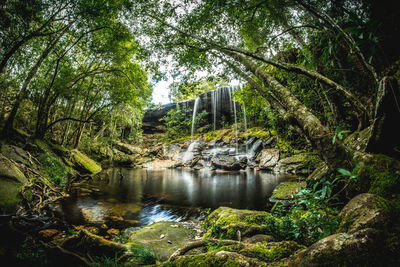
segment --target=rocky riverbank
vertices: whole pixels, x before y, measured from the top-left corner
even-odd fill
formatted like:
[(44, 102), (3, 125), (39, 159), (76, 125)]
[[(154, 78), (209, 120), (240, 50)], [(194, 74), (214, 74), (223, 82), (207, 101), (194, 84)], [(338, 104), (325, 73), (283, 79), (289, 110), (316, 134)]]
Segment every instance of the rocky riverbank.
[[(238, 135), (228, 130), (222, 130), (192, 139), (168, 142), (151, 139), (153, 143), (145, 143), (140, 147), (122, 143), (114, 144), (114, 154), (132, 160), (124, 163), (129, 166), (141, 166), (147, 168), (188, 168), (194, 171), (207, 168), (211, 171), (240, 171), (245, 168), (275, 172), (285, 172), (299, 175), (296, 179), (281, 183), (274, 191), (271, 201), (277, 201), (269, 211), (240, 210), (227, 207), (221, 207), (213, 211), (201, 223), (158, 222), (142, 228), (133, 227), (120, 216), (110, 219), (114, 223), (97, 227), (90, 225), (69, 225), (62, 217), (58, 201), (65, 197), (70, 188), (79, 188), (81, 194), (92, 193), (93, 188), (86, 189), (78, 182), (84, 177), (90, 178), (101, 170), (100, 166), (81, 152), (38, 140), (30, 141), (23, 144), (2, 144), (0, 157), (1, 205), (2, 213), (0, 230), (4, 238), (0, 245), (0, 256), (17, 264), (58, 264), (61, 260), (69, 264), (81, 265), (104, 264), (112, 262), (118, 266), (145, 265), (152, 264), (167, 266), (217, 266), (229, 264), (235, 266), (336, 266), (349, 265), (376, 266), (398, 266), (400, 233), (398, 188), (399, 176), (398, 161), (385, 156), (360, 153), (362, 164), (352, 171), (342, 171), (340, 191), (327, 192), (330, 180), (324, 180), (328, 168), (312, 153), (290, 147), (277, 137), (267, 132), (254, 131), (247, 135)], [(347, 204), (332, 208), (323, 202), (331, 197), (348, 199)], [(356, 149), (362, 142), (361, 135), (354, 135), (347, 143)], [(114, 164), (121, 164), (115, 159)]]

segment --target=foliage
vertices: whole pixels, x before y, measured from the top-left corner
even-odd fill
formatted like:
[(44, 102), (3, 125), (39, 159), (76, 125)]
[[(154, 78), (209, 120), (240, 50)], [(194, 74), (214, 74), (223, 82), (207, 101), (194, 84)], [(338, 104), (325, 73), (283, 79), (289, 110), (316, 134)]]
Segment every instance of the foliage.
[(200, 94), (217, 89), (223, 86), (227, 86), (229, 84), (225, 80), (211, 76), (203, 78), (193, 81), (188, 78), (190, 77), (184, 77), (184, 79), (178, 82), (174, 82), (169, 86), (170, 90), (169, 97), (176, 102), (182, 101), (184, 100), (193, 99), (199, 96)]
[(154, 250), (144, 247), (132, 247), (131, 250), (137, 259), (136, 261), (142, 264), (148, 265), (151, 264), (155, 264), (158, 259), (158, 257)]
[(18, 265), (27, 266), (33, 266), (31, 265), (40, 266), (46, 266), (50, 263), (47, 257), (45, 252), (42, 248), (38, 248), (38, 247), (31, 243), (24, 243), (19, 250), (15, 255), (15, 260), (14, 264)]
[(341, 191), (357, 177), (353, 174), (357, 172), (357, 167), (351, 172), (344, 169), (338, 169), (338, 175), (325, 177), (315, 183), (310, 187), (302, 188), (295, 196), (295, 198), (286, 204), (276, 204), (272, 210), (272, 214), (277, 217), (281, 218), (281, 220), (276, 220), (273, 225), (265, 225), (266, 229), (281, 239), (289, 240), (293, 240), (306, 245), (310, 245), (318, 240), (334, 233), (338, 228), (340, 221), (337, 208), (333, 208), (330, 206), (336, 202)]
[[(209, 130), (210, 130), (211, 125), (208, 124), (208, 117), (209, 115), (207, 111), (205, 110), (204, 110), (201, 112), (196, 114), (194, 121), (195, 129), (196, 132), (196, 129), (202, 128), (202, 132), (206, 132)], [(193, 121), (192, 122), (193, 124)]]
[(40, 160), (45, 170), (45, 173), (53, 183), (62, 187), (66, 185), (69, 174), (69, 170), (59, 159), (48, 153), (45, 153), (40, 156)]
[(218, 242), (207, 242), (206, 247), (207, 251), (212, 251), (218, 249), (223, 246), (223, 243), (220, 241), (216, 241)]
[(118, 255), (116, 255), (112, 258), (105, 256), (97, 257), (95, 258), (95, 262), (93, 265), (93, 266), (98, 267), (119, 267), (123, 266), (123, 265), (117, 262), (118, 258)]
[(168, 113), (163, 119), (165, 123), (167, 130), (166, 134), (168, 138), (173, 139), (174, 139), (190, 135), (191, 123), (192, 123), (191, 116), (192, 112), (191, 108), (184, 107), (180, 107), (175, 109), (171, 109)]
[[(129, 10), (129, 2), (125, 0), (102, 1), (94, 3), (90, 1), (72, 1), (36, 0), (27, 2), (9, 1), (2, 6), (1, 34), (0, 49), (1, 83), (5, 85), (0, 95), (2, 106), (0, 122), (7, 113), (3, 134), (9, 134), (8, 128), (13, 127), (16, 119), (16, 125), (32, 133), (38, 138), (48, 137), (75, 147), (79, 146), (82, 135), (94, 135), (104, 126), (109, 129), (113, 138), (136, 138), (140, 131), (143, 108), (150, 99), (151, 87), (148, 81), (148, 73), (146, 67), (141, 63), (142, 57), (139, 46), (127, 26), (123, 25), (121, 19), (123, 14)], [(127, 135), (126, 127), (131, 129)], [(23, 112), (16, 113), (20, 108)]]

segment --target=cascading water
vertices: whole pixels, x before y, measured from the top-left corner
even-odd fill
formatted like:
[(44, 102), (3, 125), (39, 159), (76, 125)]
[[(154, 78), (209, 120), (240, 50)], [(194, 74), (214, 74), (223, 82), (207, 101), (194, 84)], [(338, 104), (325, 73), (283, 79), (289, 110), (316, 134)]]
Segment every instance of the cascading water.
[(195, 126), (195, 120), (197, 112), (198, 106), (199, 106), (200, 98), (198, 98), (200, 97), (196, 98), (193, 110), (192, 121), (191, 134), (191, 138), (193, 138)]
[(233, 100), (233, 94), (235, 90), (241, 88), (241, 86), (235, 86), (233, 87), (224, 87), (202, 94), (194, 101), (192, 119), (191, 135), (192, 141), (183, 156), (183, 162), (189, 162), (193, 157), (198, 143), (193, 138), (196, 127), (196, 117), (202, 109), (208, 110), (211, 114), (209, 115), (213, 125), (213, 130), (217, 130), (222, 125), (223, 127), (223, 122), (227, 122), (234, 125), (235, 133), (235, 147), (226, 147), (222, 148), (218, 147), (212, 147), (207, 153), (211, 158), (220, 155), (226, 155), (238, 157), (247, 157), (248, 147), (245, 152), (239, 150), (238, 139), (238, 110), (242, 110), (243, 114), (244, 130), (247, 131), (247, 124), (246, 111), (243, 105), (241, 106)]

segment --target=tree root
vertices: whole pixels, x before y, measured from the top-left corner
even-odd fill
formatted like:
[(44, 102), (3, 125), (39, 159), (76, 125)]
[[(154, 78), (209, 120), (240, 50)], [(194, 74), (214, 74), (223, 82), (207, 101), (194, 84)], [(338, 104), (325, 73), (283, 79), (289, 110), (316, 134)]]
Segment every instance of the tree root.
[(211, 242), (219, 242), (225, 245), (242, 244), (241, 242), (232, 240), (227, 240), (209, 239), (204, 239), (200, 240), (189, 243), (186, 245), (180, 248), (176, 251), (170, 256), (169, 261), (172, 261), (177, 259), (181, 256), (185, 254), (187, 252), (195, 248), (202, 247), (206, 245)]

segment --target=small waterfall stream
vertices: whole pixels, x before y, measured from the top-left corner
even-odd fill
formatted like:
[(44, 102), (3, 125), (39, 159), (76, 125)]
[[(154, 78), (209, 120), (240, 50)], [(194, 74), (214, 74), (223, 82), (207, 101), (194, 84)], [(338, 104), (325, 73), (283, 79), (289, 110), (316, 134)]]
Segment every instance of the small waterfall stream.
[(208, 153), (213, 156), (220, 154), (224, 154), (228, 151), (233, 151), (229, 155), (239, 158), (240, 157), (246, 157), (250, 162), (254, 157), (253, 147), (250, 148), (248, 142), (245, 142), (244, 149), (242, 145), (239, 149), (238, 122), (238, 115), (241, 110), (243, 118), (244, 131), (247, 131), (247, 121), (245, 105), (239, 105), (239, 103), (233, 100), (234, 91), (238, 89), (242, 89), (242, 86), (231, 86), (229, 87), (223, 87), (203, 94), (195, 99), (193, 107), (191, 131), (191, 142), (187, 150), (183, 156), (183, 162), (190, 162), (195, 155), (194, 151), (195, 151), (198, 144), (193, 138), (196, 128), (196, 117), (201, 110), (208, 110), (210, 114), (210, 120), (213, 126), (212, 129), (216, 130), (226, 125), (224, 123), (229, 123), (234, 126), (235, 138), (235, 147), (229, 147), (223, 148), (213, 147)]
[(191, 130), (191, 137), (193, 138), (195, 127), (195, 120), (197, 113), (198, 108), (200, 100), (199, 96), (198, 98), (196, 98), (193, 110)]

